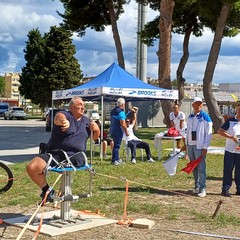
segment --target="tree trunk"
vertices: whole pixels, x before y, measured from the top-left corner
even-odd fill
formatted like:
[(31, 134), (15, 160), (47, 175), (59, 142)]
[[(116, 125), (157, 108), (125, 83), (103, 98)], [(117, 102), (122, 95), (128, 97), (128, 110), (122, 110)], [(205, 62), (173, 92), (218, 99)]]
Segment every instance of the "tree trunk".
[(213, 41), (208, 59), (205, 71), (205, 73), (203, 81), (203, 92), (206, 104), (207, 104), (208, 110), (213, 123), (214, 132), (216, 133), (222, 124), (224, 120), (216, 100), (212, 92), (212, 81), (215, 68), (219, 54), (220, 49), (223, 36), (223, 33), (226, 25), (226, 21), (230, 10), (230, 6), (225, 4), (222, 7), (220, 14), (218, 19)]
[[(170, 76), (171, 66), (171, 39), (172, 21), (173, 11), (175, 3), (173, 0), (161, 0), (160, 5), (160, 14), (159, 27), (160, 35), (159, 46), (159, 50), (157, 54), (158, 55), (159, 63), (159, 70), (158, 74), (159, 80), (159, 86), (163, 88), (172, 89)], [(164, 115), (164, 122), (169, 128), (170, 124), (169, 115), (171, 111), (173, 105), (173, 101), (167, 100), (162, 100), (161, 102)]]
[(186, 32), (184, 37), (183, 46), (183, 55), (180, 60), (180, 62), (177, 69), (176, 73), (177, 77), (177, 81), (179, 94), (179, 98), (178, 100), (180, 105), (184, 97), (184, 88), (185, 80), (183, 77), (183, 72), (184, 70), (189, 57), (189, 51), (188, 49), (190, 37), (192, 30), (192, 25)]
[(122, 46), (118, 30), (117, 23), (115, 15), (114, 8), (112, 0), (108, 1), (108, 6), (109, 14), (111, 22), (112, 27), (113, 37), (114, 40), (117, 53), (118, 62), (119, 66), (121, 66), (124, 70), (125, 68), (125, 66), (123, 53)]

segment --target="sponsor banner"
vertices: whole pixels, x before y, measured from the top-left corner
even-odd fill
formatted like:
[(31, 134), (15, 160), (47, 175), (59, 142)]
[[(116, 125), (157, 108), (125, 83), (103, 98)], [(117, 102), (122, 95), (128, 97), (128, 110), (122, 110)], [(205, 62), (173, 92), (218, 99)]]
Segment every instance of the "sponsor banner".
[(84, 97), (91, 96), (96, 96), (101, 94), (101, 88), (88, 88), (84, 89), (73, 89), (65, 90), (53, 91), (53, 97), (52, 95), (53, 100), (62, 99), (68, 99), (73, 97), (74, 96)]
[(54, 100), (58, 99), (62, 99), (63, 93), (63, 91), (61, 90), (57, 91), (53, 91), (52, 94), (52, 99)]
[(135, 89), (117, 88), (108, 88), (104, 87), (103, 90), (103, 94), (115, 95), (128, 97), (145, 98), (167, 99), (178, 99), (178, 92), (177, 90), (173, 90), (149, 89)]
[(178, 99), (178, 90), (169, 90), (163, 89), (165, 90), (157, 89), (140, 89), (116, 88), (104, 87), (101, 87), (97, 88), (75, 89), (53, 91), (53, 97), (52, 95), (53, 100), (62, 99), (68, 99), (74, 97), (72, 96), (87, 97), (92, 96), (107, 95), (127, 97), (145, 98), (166, 99)]

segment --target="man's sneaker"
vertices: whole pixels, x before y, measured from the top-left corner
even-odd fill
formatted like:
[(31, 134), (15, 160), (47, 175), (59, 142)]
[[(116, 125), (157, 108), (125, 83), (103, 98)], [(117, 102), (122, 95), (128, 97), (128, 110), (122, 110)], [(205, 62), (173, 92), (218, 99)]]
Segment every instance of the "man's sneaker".
[(119, 165), (122, 164), (117, 161), (115, 161), (110, 164), (117, 166), (115, 165)]
[(193, 188), (192, 193), (197, 194), (195, 193), (199, 193), (199, 188)]
[(151, 158), (147, 160), (147, 162), (152, 163), (156, 162)]
[(231, 195), (229, 191), (230, 190), (222, 190), (221, 194), (221, 196), (230, 197), (231, 197)]
[(136, 159), (134, 158), (131, 160), (133, 164), (136, 164)]
[(121, 164), (123, 163), (123, 160), (121, 159), (116, 160)]
[(121, 160), (123, 159), (117, 159), (119, 160), (115, 160), (115, 161), (111, 163), (114, 165), (121, 165), (125, 163)]
[[(53, 202), (54, 201), (54, 197), (55, 191), (51, 188), (49, 188), (46, 193), (44, 193), (42, 192), (40, 195), (40, 196), (42, 199), (41, 203), (42, 207), (45, 203), (49, 202)], [(46, 201), (45, 198), (46, 194), (47, 194)]]
[(199, 198), (200, 197), (204, 197), (208, 194), (206, 194), (206, 190), (202, 189), (204, 190), (200, 190), (202, 191), (197, 194)]

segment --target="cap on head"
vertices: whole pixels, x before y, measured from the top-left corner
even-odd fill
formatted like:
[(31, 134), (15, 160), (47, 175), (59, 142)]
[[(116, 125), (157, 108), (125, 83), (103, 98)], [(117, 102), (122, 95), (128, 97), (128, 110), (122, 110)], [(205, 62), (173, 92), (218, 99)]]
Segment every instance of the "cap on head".
[(201, 102), (202, 104), (202, 101), (203, 103), (202, 98), (198, 97), (194, 97), (193, 102), (193, 103), (197, 102)]

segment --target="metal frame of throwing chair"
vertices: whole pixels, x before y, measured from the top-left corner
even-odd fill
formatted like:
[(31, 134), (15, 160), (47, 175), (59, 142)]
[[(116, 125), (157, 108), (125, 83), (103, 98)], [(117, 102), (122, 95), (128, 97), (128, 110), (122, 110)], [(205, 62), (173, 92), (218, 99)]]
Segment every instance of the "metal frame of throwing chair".
[[(45, 223), (53, 226), (62, 228), (63, 227), (71, 226), (84, 223), (92, 221), (88, 219), (84, 219), (79, 216), (71, 216), (70, 210), (70, 206), (71, 202), (78, 201), (79, 198), (84, 198), (92, 196), (92, 176), (94, 172), (92, 168), (91, 164), (88, 164), (87, 157), (85, 153), (81, 152), (85, 159), (85, 165), (78, 168), (74, 167), (65, 151), (61, 151), (66, 155), (66, 159), (63, 164), (58, 162), (52, 157), (52, 152), (48, 153), (50, 157), (46, 170), (46, 174), (50, 172), (50, 171), (62, 174), (62, 178), (60, 192), (60, 196), (54, 197), (54, 202), (60, 202), (60, 217), (54, 216), (48, 220), (44, 221)], [(72, 186), (73, 178), (72, 173), (76, 173), (76, 171), (89, 171), (90, 176), (89, 187), (89, 192), (84, 194), (74, 195), (72, 193)], [(49, 167), (52, 161), (56, 162), (56, 167)]]

